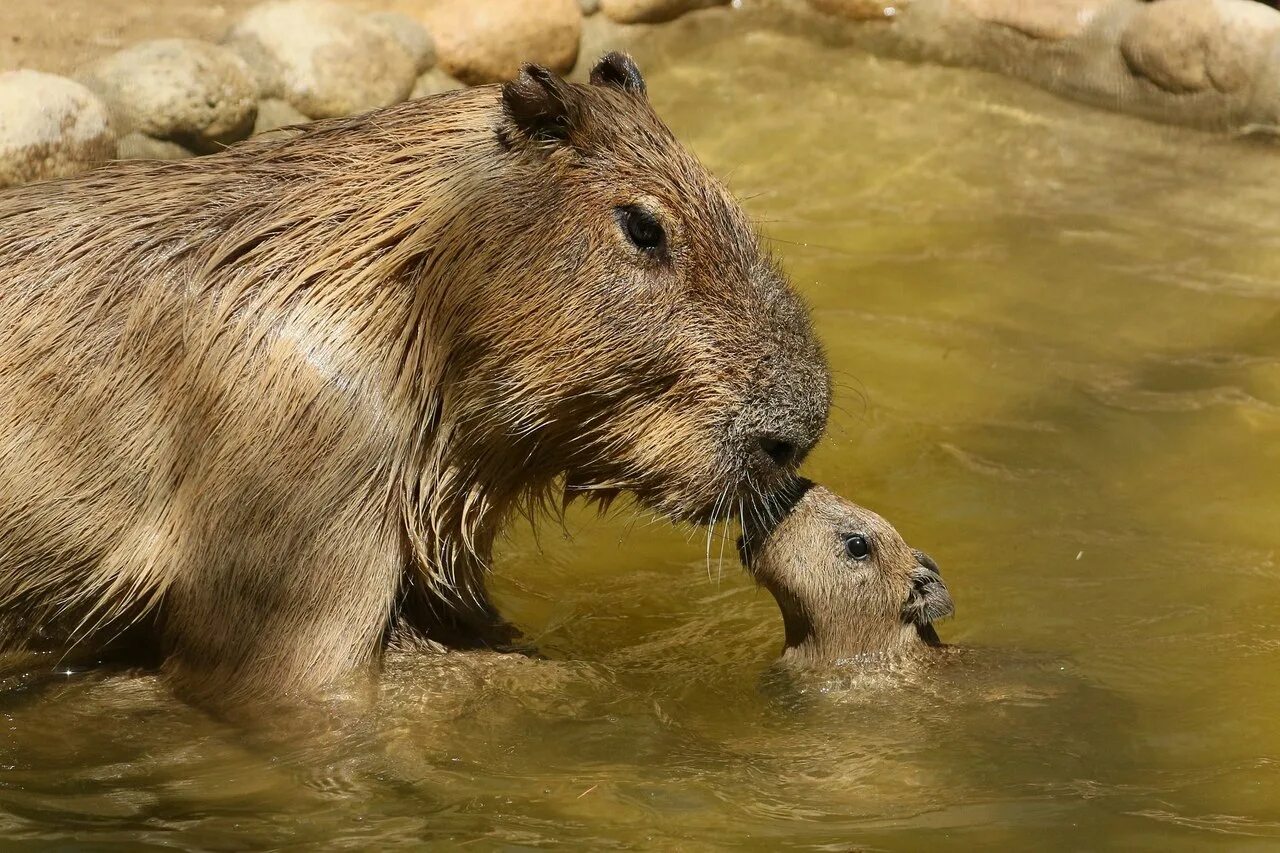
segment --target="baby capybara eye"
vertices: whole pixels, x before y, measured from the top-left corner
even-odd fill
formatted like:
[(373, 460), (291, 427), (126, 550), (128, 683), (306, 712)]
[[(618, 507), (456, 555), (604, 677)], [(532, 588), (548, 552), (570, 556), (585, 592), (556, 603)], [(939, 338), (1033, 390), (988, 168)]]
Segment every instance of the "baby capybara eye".
[(844, 537), (845, 552), (848, 557), (855, 560), (860, 561), (866, 560), (870, 556), (871, 550), (869, 539), (861, 534), (849, 534)]
[(666, 241), (665, 232), (658, 220), (649, 212), (638, 206), (626, 206), (618, 209), (617, 213), (620, 224), (628, 238), (636, 247), (645, 252), (659, 252), (664, 248)]

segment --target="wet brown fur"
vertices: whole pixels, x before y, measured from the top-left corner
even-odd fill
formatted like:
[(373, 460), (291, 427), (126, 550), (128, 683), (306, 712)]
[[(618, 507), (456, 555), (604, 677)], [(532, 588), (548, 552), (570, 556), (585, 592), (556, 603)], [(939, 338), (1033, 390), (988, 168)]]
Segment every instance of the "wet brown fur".
[[(591, 85), (569, 85), (533, 67), (507, 86), (469, 89), (314, 126), (293, 138), (249, 141), (222, 154), (178, 164), (133, 162), (0, 195), (0, 647), (100, 653), (121, 636), (154, 653), (185, 693), (215, 701), (313, 690), (372, 660), (389, 641), (501, 642), (511, 637), (488, 602), (482, 581), (495, 535), (513, 513), (548, 500), (631, 491), (646, 505), (675, 519), (707, 521), (765, 499), (792, 475), (762, 464), (750, 436), (779, 429), (807, 450), (825, 423), (830, 381), (805, 311), (763, 252), (739, 207), (661, 125), (627, 61), (613, 57)], [(642, 257), (620, 232), (614, 208), (638, 202), (656, 212), (670, 237), (667, 258)]]

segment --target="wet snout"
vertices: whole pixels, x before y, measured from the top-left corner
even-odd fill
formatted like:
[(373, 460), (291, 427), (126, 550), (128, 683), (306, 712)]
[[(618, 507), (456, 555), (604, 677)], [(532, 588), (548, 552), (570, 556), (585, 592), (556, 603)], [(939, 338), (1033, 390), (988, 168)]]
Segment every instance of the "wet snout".
[(917, 562), (911, 573), (911, 588), (902, 612), (903, 622), (923, 627), (930, 626), (935, 621), (953, 615), (954, 605), (948, 589), (942, 579), (937, 565), (926, 553), (915, 551)]
[(795, 471), (819, 440), (825, 427), (829, 409), (829, 396), (825, 375), (815, 376), (811, 365), (801, 364), (795, 374), (786, 377), (784, 381), (773, 383), (766, 396), (749, 409), (742, 426), (745, 449), (757, 474), (766, 478), (785, 476)]
[(769, 323), (755, 337), (753, 346), (760, 348), (753, 355), (750, 379), (752, 390), (735, 426), (740, 445), (747, 455), (754, 475), (768, 482), (789, 477), (819, 440), (825, 428), (829, 413), (831, 393), (829, 368), (815, 335), (806, 309), (795, 296), (786, 292), (780, 282), (763, 285), (761, 289), (776, 294), (770, 305)]

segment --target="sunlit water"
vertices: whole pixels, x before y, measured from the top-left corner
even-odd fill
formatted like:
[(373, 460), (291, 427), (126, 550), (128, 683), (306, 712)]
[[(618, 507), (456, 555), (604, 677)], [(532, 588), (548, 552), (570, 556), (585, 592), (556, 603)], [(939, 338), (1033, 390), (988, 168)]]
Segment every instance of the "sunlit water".
[(541, 648), (546, 660), (459, 656), (389, 660), (373, 713), (340, 705), (271, 718), (246, 731), (178, 704), (150, 677), (55, 675), (0, 693), (0, 838), (5, 849), (296, 848), (375, 849), (399, 843), (527, 849), (561, 844), (588, 849), (1271, 849), (1280, 835), (1279, 526), (1280, 476), (1280, 152), (1259, 145), (1162, 128), (1074, 106), (996, 77), (875, 60), (802, 37), (680, 23), (636, 47), (656, 103), (676, 130), (743, 196), (814, 310), (840, 384), (830, 434), (807, 468), (814, 477), (892, 518), (910, 542), (938, 558), (959, 610), (940, 632), (963, 651), (924, 671), (789, 682), (770, 670), (783, 636), (778, 612), (716, 541), (628, 515), (571, 518), (572, 539), (548, 525), (537, 542), (523, 529), (504, 547), (495, 586), (502, 606)]

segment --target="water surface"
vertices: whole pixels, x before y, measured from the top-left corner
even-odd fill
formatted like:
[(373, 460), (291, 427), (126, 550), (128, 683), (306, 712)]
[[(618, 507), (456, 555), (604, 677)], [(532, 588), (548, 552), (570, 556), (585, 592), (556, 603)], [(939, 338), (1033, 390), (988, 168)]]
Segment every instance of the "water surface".
[(373, 713), (292, 715), (251, 734), (175, 703), (152, 678), (65, 674), (0, 693), (0, 833), (7, 849), (111, 849), (378, 848), (393, 845), (682, 849), (1273, 849), (1280, 834), (1280, 673), (1274, 627), (1280, 623), (1280, 214), (1280, 152), (1264, 146), (1157, 126), (1086, 109), (997, 77), (875, 60), (802, 35), (738, 28), (728, 38), (693, 20), (635, 46), (656, 104), (680, 135), (741, 195), (812, 306), (838, 378), (837, 404), (828, 438), (807, 467), (812, 476), (884, 514), (941, 564), (959, 611), (940, 633), (968, 651), (927, 675), (781, 685), (769, 672), (783, 633), (772, 599), (752, 586), (722, 543), (623, 511), (602, 520), (574, 514), (569, 529), (517, 530), (502, 548), (495, 587), (502, 607), (538, 644), (548, 659), (391, 659)]

